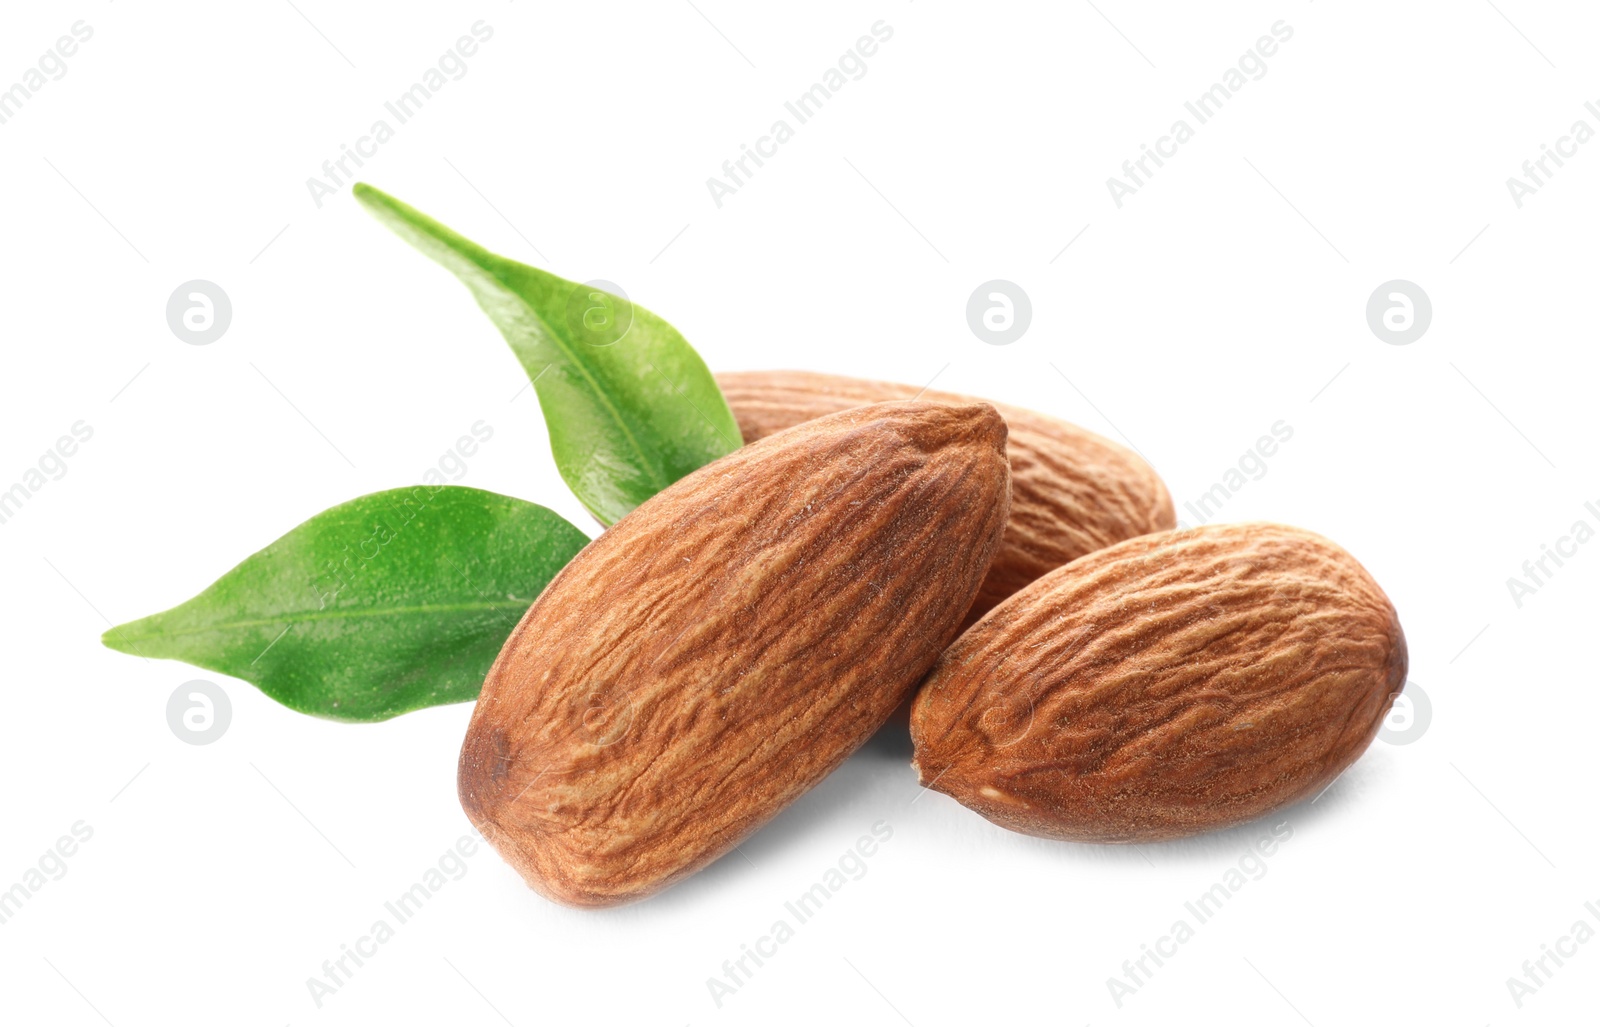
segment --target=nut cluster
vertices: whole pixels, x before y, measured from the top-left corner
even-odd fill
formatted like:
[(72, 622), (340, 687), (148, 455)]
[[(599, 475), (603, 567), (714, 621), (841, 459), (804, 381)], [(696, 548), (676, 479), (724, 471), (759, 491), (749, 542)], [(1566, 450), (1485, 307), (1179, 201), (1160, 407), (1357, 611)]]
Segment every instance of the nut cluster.
[(1241, 524), (1174, 531), (1170, 494), (1144, 460), (1108, 440), (1035, 413), (915, 388), (810, 374), (758, 372), (718, 377), (748, 444), (658, 493), (591, 543), (548, 585), (512, 634), (484, 683), (461, 754), (457, 787), (467, 816), (538, 892), (572, 906), (610, 906), (649, 896), (714, 861), (837, 767), (910, 697), (914, 764), (924, 782), (1001, 826), (1046, 837), (1109, 842), (1168, 839), (1239, 823), (1316, 792), (1365, 751), (1406, 677), (1406, 641), (1389, 599), (1351, 555), (1318, 535), (1273, 524)]

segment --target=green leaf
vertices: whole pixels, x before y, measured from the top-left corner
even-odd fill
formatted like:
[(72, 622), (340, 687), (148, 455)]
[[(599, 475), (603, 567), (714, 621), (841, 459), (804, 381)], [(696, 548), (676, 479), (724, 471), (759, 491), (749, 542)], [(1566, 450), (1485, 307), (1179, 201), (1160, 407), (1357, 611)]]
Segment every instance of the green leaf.
[(348, 721), (382, 720), (419, 708), (474, 699), (505, 639), (544, 586), (589, 540), (555, 512), (528, 502), (480, 490), (453, 486), (419, 486), (369, 494), (320, 513), (239, 564), (200, 594), (172, 609), (109, 630), (102, 638), (107, 647), (139, 656), (176, 659), (252, 682), (277, 701), (304, 713)]
[(602, 524), (611, 524), (669, 484), (741, 445), (738, 426), (708, 368), (682, 335), (664, 320), (623, 297), (495, 255), (411, 207), (364, 183), (357, 183), (353, 194), (370, 212), (402, 238), (460, 278), (504, 336), (534, 384), (545, 417), (556, 465), (569, 487)]

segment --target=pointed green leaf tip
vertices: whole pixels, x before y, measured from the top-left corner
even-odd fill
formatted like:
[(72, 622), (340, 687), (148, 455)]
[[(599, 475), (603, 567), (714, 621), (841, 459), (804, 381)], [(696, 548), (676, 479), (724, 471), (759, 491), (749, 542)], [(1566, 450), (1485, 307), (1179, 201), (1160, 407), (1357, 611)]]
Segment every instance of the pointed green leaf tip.
[(298, 711), (338, 720), (375, 722), (424, 707), (473, 700), (507, 636), (543, 588), (589, 540), (581, 531), (547, 508), (502, 495), (457, 486), (420, 486), (369, 494), (318, 514), (241, 563), (195, 597), (175, 608), (106, 631), (102, 641), (110, 648), (142, 657), (175, 659), (252, 682), (273, 699)]
[(677, 330), (653, 313), (606, 289), (574, 282), (494, 254), (406, 204), (364, 183), (356, 184), (353, 194), (376, 218), (417, 249), (458, 276), (502, 334), (533, 383), (543, 411), (555, 461), (566, 483), (602, 524), (610, 524), (686, 474), (739, 447), (739, 428), (707, 366)]

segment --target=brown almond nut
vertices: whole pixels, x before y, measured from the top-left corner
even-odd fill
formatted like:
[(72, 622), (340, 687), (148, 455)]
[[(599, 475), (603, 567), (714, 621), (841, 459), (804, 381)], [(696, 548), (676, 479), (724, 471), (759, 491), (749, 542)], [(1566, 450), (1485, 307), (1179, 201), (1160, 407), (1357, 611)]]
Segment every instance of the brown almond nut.
[(1241, 823), (1320, 791), (1365, 750), (1406, 680), (1407, 648), (1397, 614), (1383, 591), (1349, 553), (1316, 534), (1270, 523), (1202, 527), (1145, 536), (1091, 554), (1038, 580), (991, 612), (943, 653), (913, 702), (911, 726), (919, 779), (1004, 827), (1034, 835), (1080, 841), (1133, 842), (1169, 839)]
[(578, 906), (614, 905), (651, 895), (716, 859), (832, 771), (879, 727), (954, 637), (998, 546), (1007, 516), (1009, 483), (1004, 422), (991, 406), (895, 403), (850, 410), (776, 434), (707, 465), (647, 501), (592, 542), (554, 579), (525, 615), (491, 668), (470, 722), (459, 765), (458, 794), (469, 818), (534, 888), (551, 899)]
[[(1074, 425), (1021, 408), (995, 403), (1009, 428), (1008, 454), (1012, 473), (1012, 506), (1002, 546), (967, 618), (969, 624), (1004, 599), (1042, 575), (1085, 554), (1134, 536), (1173, 528), (1176, 522), (1171, 496), (1161, 479), (1141, 457), (1120, 445)], [(910, 399), (962, 405), (985, 401), (957, 394), (920, 390), (916, 387), (798, 371), (718, 373), (717, 380), (747, 443), (824, 414), (865, 404)]]

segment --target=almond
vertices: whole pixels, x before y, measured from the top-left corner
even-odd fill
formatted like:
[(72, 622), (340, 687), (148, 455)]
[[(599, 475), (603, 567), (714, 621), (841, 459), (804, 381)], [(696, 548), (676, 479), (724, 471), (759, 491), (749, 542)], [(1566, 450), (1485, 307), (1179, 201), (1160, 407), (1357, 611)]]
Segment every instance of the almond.
[[(1126, 448), (1074, 425), (1020, 408), (995, 403), (1009, 428), (1008, 454), (1012, 475), (1012, 509), (1002, 545), (968, 617), (968, 624), (1038, 577), (1083, 555), (1128, 538), (1172, 528), (1176, 524), (1172, 500), (1162, 480), (1142, 458)], [(955, 394), (920, 390), (912, 386), (795, 371), (718, 373), (717, 380), (748, 443), (816, 417), (865, 404), (909, 399), (963, 405), (985, 401)]]
[(989, 566), (1005, 526), (1009, 487), (1004, 422), (991, 406), (899, 403), (849, 410), (774, 435), (707, 465), (650, 499), (591, 543), (555, 578), (524, 616), (490, 671), (472, 717), (459, 763), (458, 792), (467, 815), (536, 891), (578, 907), (613, 905), (644, 897), (687, 876), (729, 850), (845, 760), (885, 720), (953, 638)]
[(1024, 833), (1080, 841), (1131, 842), (1167, 839), (1238, 824), (1322, 790), (1366, 749), (1406, 679), (1407, 648), (1395, 609), (1354, 557), (1319, 535), (1279, 525), (1239, 523), (1148, 535), (1096, 552), (1042, 578), (992, 611), (942, 655), (912, 704), (911, 727), (919, 778), (995, 823)]

